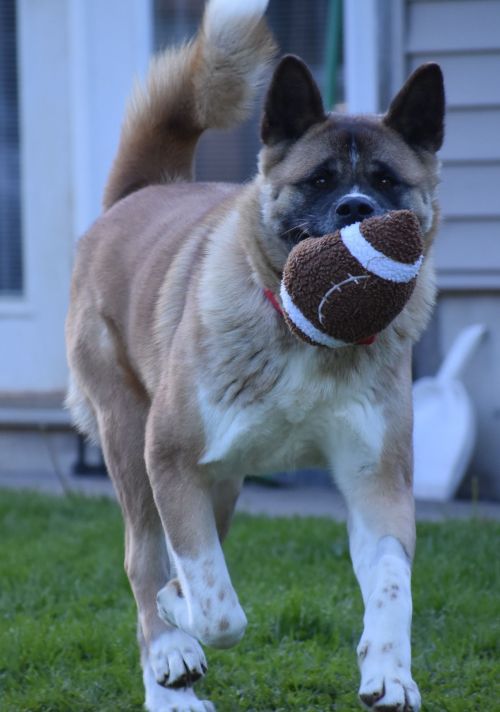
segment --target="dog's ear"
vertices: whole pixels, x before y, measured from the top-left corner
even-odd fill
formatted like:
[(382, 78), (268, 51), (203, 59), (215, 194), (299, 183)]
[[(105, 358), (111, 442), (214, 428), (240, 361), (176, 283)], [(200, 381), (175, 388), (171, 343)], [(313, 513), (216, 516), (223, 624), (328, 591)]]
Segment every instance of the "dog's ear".
[(384, 119), (384, 124), (397, 131), (412, 147), (421, 148), (435, 152), (441, 148), (444, 135), (444, 122), (445, 100), (443, 77), (439, 64), (427, 63), (416, 69), (393, 100)]
[(265, 145), (273, 145), (283, 140), (293, 141), (299, 138), (314, 124), (320, 122), (326, 118), (320, 93), (310, 71), (304, 62), (294, 55), (286, 55), (279, 63), (272, 78), (265, 102), (260, 134)]

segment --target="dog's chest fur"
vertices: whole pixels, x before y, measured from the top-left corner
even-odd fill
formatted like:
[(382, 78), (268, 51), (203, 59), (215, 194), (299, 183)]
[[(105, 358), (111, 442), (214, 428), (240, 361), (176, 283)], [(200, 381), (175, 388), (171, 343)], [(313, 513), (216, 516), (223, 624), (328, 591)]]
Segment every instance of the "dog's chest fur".
[(318, 369), (318, 349), (306, 346), (287, 355), (280, 355), (284, 362), (280, 377), (264, 397), (242, 406), (236, 401), (228, 405), (216, 399), (208, 381), (198, 387), (198, 400), (205, 432), (206, 446), (200, 462), (216, 476), (237, 476), (295, 469), (305, 467), (335, 467), (335, 451), (349, 452), (360, 468), (370, 468), (378, 459), (383, 441), (385, 428), (382, 407), (376, 400), (374, 392), (358, 373), (350, 373), (349, 378), (341, 379)]

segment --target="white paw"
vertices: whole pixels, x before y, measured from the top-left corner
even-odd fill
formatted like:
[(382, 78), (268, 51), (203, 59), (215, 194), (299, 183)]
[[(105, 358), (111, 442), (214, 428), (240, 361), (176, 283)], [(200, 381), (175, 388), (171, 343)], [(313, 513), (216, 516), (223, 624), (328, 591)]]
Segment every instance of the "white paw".
[(177, 629), (170, 629), (153, 641), (149, 650), (149, 660), (156, 680), (158, 684), (169, 687), (185, 687), (191, 685), (205, 674), (207, 670), (207, 662), (203, 651), (196, 639)]
[(363, 677), (359, 691), (360, 699), (366, 709), (382, 712), (418, 712), (421, 707), (421, 698), (417, 685), (413, 680), (410, 673), (400, 669), (391, 674), (371, 675), (367, 678)]
[(172, 579), (164, 588), (160, 590), (157, 596), (157, 604), (159, 616), (166, 622), (176, 627), (194, 637), (205, 645), (217, 648), (227, 648), (236, 644), (242, 638), (246, 628), (247, 620), (233, 589), (228, 587), (221, 588), (217, 591), (215, 585), (209, 593), (204, 591), (201, 602), (193, 597), (188, 607), (178, 579)]
[(357, 650), (361, 673), (361, 683), (359, 691), (360, 700), (367, 709), (382, 712), (419, 712), (421, 705), (421, 700), (419, 690), (411, 675), (410, 665), (411, 657), (409, 639), (404, 639), (397, 642), (388, 640), (381, 637), (378, 642), (371, 642), (364, 635)]
[(215, 712), (215, 708), (213, 704), (206, 700), (199, 700), (192, 688), (175, 689), (162, 687), (157, 682), (151, 664), (147, 662), (143, 670), (143, 677), (145, 689), (145, 709), (149, 712)]
[(199, 700), (194, 693), (191, 688), (176, 690), (162, 688), (157, 685), (158, 689), (150, 693), (146, 693), (145, 708), (148, 712), (215, 712), (215, 706), (210, 702), (206, 700)]

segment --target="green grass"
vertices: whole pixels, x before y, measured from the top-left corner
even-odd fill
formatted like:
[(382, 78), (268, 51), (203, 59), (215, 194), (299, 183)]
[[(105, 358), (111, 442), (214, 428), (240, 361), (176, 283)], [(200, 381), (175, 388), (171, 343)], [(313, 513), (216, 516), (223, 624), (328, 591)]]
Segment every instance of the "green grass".
[[(0, 492), (0, 709), (5, 712), (139, 712), (142, 708), (142, 686), (135, 640), (135, 609), (123, 570), (122, 524), (115, 503), (74, 497), (58, 499), (23, 493)], [(269, 520), (262, 518), (237, 517), (226, 547), (229, 569), (250, 623), (245, 637), (236, 649), (220, 652), (208, 651), (210, 673), (198, 687), (199, 693), (215, 702), (219, 712), (359, 710), (356, 699), (358, 679), (354, 649), (361, 632), (362, 604), (349, 562), (345, 526), (321, 519)], [(421, 525), (414, 574), (414, 674), (423, 693), (425, 712), (449, 712), (500, 709), (498, 658), (499, 524), (474, 521)]]

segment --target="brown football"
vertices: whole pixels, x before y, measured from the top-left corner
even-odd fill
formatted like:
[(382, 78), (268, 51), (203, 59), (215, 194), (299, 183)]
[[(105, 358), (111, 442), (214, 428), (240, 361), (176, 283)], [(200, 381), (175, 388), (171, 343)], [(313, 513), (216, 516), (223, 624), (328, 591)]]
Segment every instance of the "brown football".
[(410, 210), (391, 212), (350, 225), (332, 234), (305, 239), (293, 248), (285, 264), (280, 293), (285, 319), (292, 333), (309, 343), (333, 348), (358, 343), (369, 343), (372, 337), (387, 327), (402, 310), (412, 294), (423, 257), (421, 231), (416, 216)]

